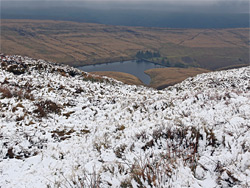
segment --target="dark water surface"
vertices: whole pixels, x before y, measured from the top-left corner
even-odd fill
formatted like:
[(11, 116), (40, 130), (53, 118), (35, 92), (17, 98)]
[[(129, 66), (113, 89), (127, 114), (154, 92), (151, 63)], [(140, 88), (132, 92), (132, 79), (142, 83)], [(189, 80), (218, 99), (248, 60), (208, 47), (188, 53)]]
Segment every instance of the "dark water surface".
[(146, 74), (143, 72), (146, 70), (154, 68), (162, 68), (163, 66), (148, 62), (144, 61), (136, 62), (138, 61), (125, 61), (123, 62), (118, 62), (110, 63), (95, 65), (90, 65), (79, 67), (78, 68), (86, 72), (105, 71), (112, 71), (128, 73), (133, 75), (139, 78), (143, 83), (148, 85), (150, 82), (150, 77)]

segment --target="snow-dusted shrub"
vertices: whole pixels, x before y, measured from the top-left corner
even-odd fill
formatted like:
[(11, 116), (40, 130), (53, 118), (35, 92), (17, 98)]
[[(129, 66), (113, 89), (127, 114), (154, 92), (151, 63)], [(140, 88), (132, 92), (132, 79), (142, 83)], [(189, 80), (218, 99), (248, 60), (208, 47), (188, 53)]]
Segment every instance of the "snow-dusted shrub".
[(66, 178), (63, 173), (61, 173), (59, 174), (63, 177), (64, 181), (62, 181), (50, 182), (52, 183), (46, 186), (49, 188), (101, 188), (101, 185), (100, 174), (94, 171), (93, 173), (87, 173), (87, 171), (85, 170), (83, 170), (81, 176), (77, 175), (74, 175), (74, 176), (70, 178)]
[(46, 100), (44, 101), (40, 101), (36, 103), (35, 104), (37, 108), (32, 112), (36, 113), (39, 117), (46, 117), (48, 113), (52, 113), (59, 114), (61, 113), (61, 107), (54, 102), (50, 100)]
[[(144, 154), (138, 157), (138, 156), (134, 158), (134, 162), (132, 163), (128, 161), (125, 163), (130, 163), (130, 181), (135, 181), (139, 187), (162, 187), (166, 186), (171, 179), (175, 178), (175, 172), (178, 166), (182, 165), (190, 170), (195, 177), (196, 173), (197, 167), (200, 167), (198, 163), (199, 155), (198, 150), (202, 150), (204, 148), (199, 148), (201, 143), (206, 146), (210, 146), (216, 149), (220, 144), (215, 136), (212, 129), (201, 128), (197, 128), (193, 126), (189, 127), (182, 127), (168, 128), (162, 127), (154, 130), (152, 135), (148, 135), (144, 132), (136, 135), (137, 139), (145, 143), (145, 145), (140, 149), (144, 149)], [(162, 151), (155, 154), (156, 148)], [(128, 186), (129, 182), (127, 178), (126, 183)]]
[(9, 88), (1, 86), (0, 87), (0, 96), (3, 98), (11, 98), (12, 96), (12, 94)]
[(34, 96), (32, 95), (30, 90), (24, 88), (12, 87), (1, 85), (0, 86), (0, 95), (2, 95), (2, 98), (10, 98), (15, 97), (19, 99), (23, 99), (34, 100)]

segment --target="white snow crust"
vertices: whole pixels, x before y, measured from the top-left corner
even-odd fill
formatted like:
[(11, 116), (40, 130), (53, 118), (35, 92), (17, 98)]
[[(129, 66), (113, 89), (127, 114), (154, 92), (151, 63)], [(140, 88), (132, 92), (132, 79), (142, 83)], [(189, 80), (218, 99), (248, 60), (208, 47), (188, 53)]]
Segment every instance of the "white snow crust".
[(100, 78), (71, 67), (25, 57), (1, 55), (0, 78), (0, 187), (4, 188), (43, 187), (93, 187), (93, 182), (97, 183), (99, 187), (215, 187), (250, 187), (250, 67), (208, 73), (189, 78), (178, 84), (160, 91), (145, 87), (127, 85), (109, 78)]

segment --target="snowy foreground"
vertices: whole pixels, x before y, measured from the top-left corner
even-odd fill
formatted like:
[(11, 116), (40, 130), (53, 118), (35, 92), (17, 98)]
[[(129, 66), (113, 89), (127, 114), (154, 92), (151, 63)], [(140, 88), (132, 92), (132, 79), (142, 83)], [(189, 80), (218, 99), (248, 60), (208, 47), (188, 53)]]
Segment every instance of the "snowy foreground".
[(198, 75), (172, 87), (159, 91), (150, 88), (126, 85), (111, 79), (92, 76), (79, 70), (69, 67), (18, 56), (2, 56), (0, 70), (0, 187), (4, 188), (35, 187), (137, 187), (250, 187), (250, 67)]

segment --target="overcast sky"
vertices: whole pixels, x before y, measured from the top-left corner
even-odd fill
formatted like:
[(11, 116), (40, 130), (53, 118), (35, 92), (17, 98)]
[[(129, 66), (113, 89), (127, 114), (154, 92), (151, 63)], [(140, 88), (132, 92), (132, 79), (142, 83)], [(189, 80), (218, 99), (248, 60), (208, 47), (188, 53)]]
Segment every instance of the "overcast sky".
[[(51, 6), (49, 7), (58, 6), (72, 6), (89, 8), (100, 9), (130, 9), (153, 10), (176, 11), (186, 11), (211, 12), (224, 12), (249, 13), (249, 0), (0, 0), (5, 3), (2, 3), (2, 7), (14, 7), (22, 6), (28, 7)], [(31, 2), (29, 3), (23, 4), (20, 2)]]
[(64, 1), (70, 1), (87, 2), (99, 1), (104, 2), (136, 2), (164, 2), (179, 3), (183, 3), (183, 2), (192, 4), (209, 3), (227, 2), (245, 2), (249, 1), (247, 0), (0, 0), (3, 1), (59, 1), (57, 2)]
[(249, 27), (249, 0), (0, 0), (1, 5), (1, 17), (4, 19), (41, 19), (64, 20), (97, 23), (112, 25), (138, 26), (153, 27), (194, 28), (222, 28), (245, 27)]
[(33, 1), (38, 1), (51, 2), (49, 1), (58, 2), (79, 2), (113, 2), (113, 3), (117, 2), (121, 2), (138, 3), (149, 3), (147, 2), (154, 3), (159, 2), (163, 3), (180, 4), (184, 3), (187, 4), (210, 4), (225, 3), (229, 3), (240, 4), (245, 3), (250, 1), (248, 0), (0, 0), (3, 1), (9, 1), (7, 2), (14, 1), (30, 1), (35, 2)]

